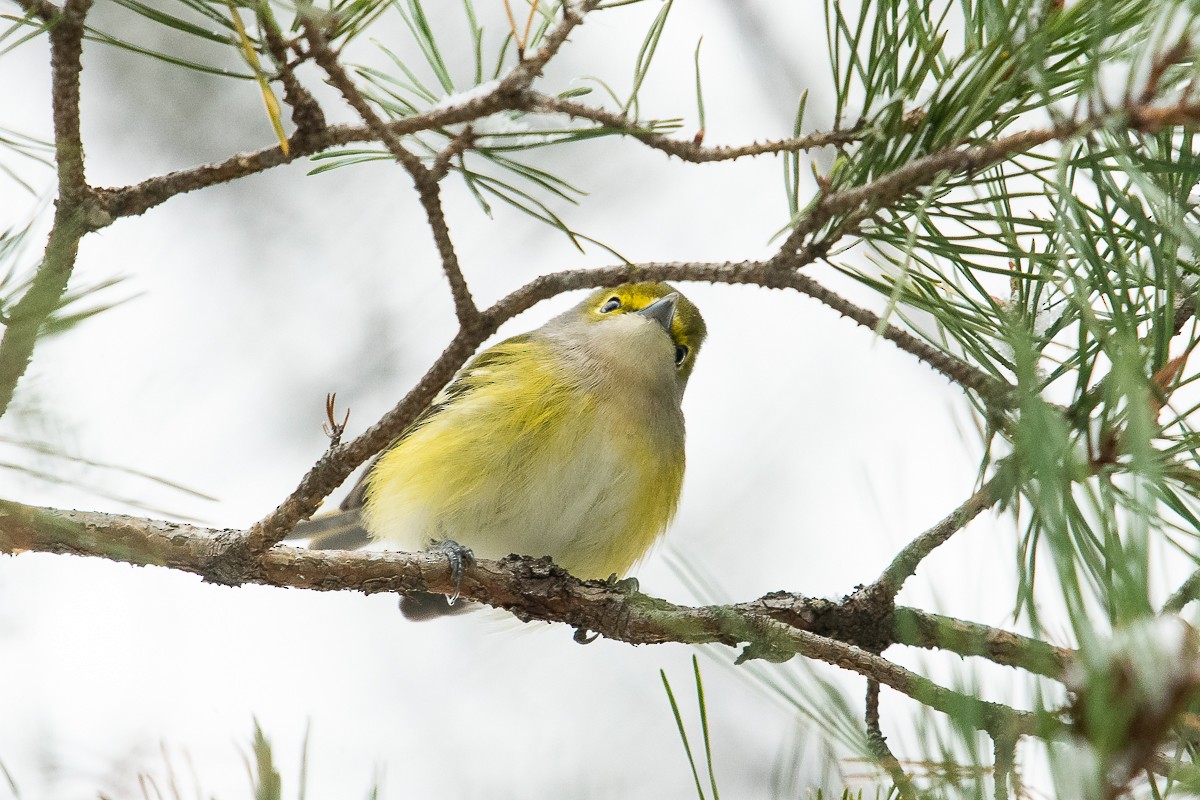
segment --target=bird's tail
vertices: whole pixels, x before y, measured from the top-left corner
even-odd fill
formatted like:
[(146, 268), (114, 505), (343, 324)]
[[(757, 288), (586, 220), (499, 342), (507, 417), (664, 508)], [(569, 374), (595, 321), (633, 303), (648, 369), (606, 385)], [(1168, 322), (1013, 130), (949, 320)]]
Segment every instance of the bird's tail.
[(301, 522), (286, 538), (291, 540), (298, 539), (310, 539), (309, 547), (313, 549), (327, 550), (342, 549), (356, 549), (369, 544), (371, 540), (362, 523), (360, 509), (354, 508), (329, 513)]

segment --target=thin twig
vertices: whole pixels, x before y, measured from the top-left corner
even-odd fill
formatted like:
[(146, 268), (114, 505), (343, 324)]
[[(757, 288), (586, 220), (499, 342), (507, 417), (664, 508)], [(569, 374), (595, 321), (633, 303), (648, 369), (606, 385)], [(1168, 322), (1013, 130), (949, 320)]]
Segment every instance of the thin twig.
[(503, 95), (518, 95), (524, 92), (541, 74), (542, 69), (558, 52), (565, 43), (571, 32), (584, 21), (585, 15), (599, 5), (600, 0), (583, 0), (577, 3), (566, 2), (562, 3), (563, 17), (543, 38), (541, 47), (534, 53), (525, 57), (499, 84), (497, 91)]
[(880, 684), (875, 678), (867, 678), (865, 721), (867, 732), (867, 744), (878, 763), (890, 776), (896, 789), (902, 800), (917, 800), (917, 795), (910, 779), (893, 753), (887, 743), (880, 726), (879, 702)]
[(371, 132), (410, 173), (425, 169), (419, 158), (405, 147), (400, 136), (391, 130), (358, 89), (339, 61), (337, 55), (331, 48), (319, 24), (311, 18), (305, 18), (302, 23), (309, 46), (309, 54), (327, 75), (330, 84), (339, 91), (343, 98), (361, 118)]
[(476, 137), (471, 126), (467, 126), (444, 148), (438, 152), (433, 165), (430, 170), (432, 178), (436, 181), (440, 181), (447, 175), (451, 167), (453, 160), (457, 157), (461, 158), (466, 151), (475, 145)]
[(857, 128), (837, 131), (819, 132), (803, 136), (738, 146), (704, 146), (690, 140), (678, 140), (652, 132), (622, 114), (560, 98), (529, 92), (526, 106), (533, 111), (565, 114), (577, 119), (586, 119), (629, 136), (650, 147), (690, 163), (709, 163), (770, 154), (801, 152), (828, 146), (845, 144), (863, 139), (863, 132)]
[(481, 324), (480, 313), (471, 294), (457, 257), (444, 213), (439, 181), (432, 172), (422, 167), (419, 173), (412, 176), (442, 262), (444, 272), (449, 283), (459, 325), (462, 330), (469, 330)]
[(451, 291), (460, 327), (466, 330), (479, 325), (479, 311), (472, 297), (461, 268), (449, 230), (441, 200), (439, 176), (424, 166), (419, 157), (405, 147), (400, 137), (389, 128), (358, 89), (329, 47), (324, 35), (313, 21), (306, 19), (304, 26), (312, 57), (326, 73), (330, 82), (384, 144), (388, 150), (409, 173), (415, 185), (435, 242)]
[(44, 23), (49, 24), (53, 23), (61, 14), (62, 10), (47, 0), (15, 0), (27, 13), (31, 13)]
[[(189, 168), (149, 178), (136, 184), (96, 189), (105, 210), (113, 219), (142, 214), (178, 195), (233, 181), (344, 145), (377, 140), (376, 134), (366, 125), (339, 125), (324, 127), (316, 125), (302, 135), (299, 119), (294, 116), (298, 129), (290, 140), (289, 154), (274, 146), (235, 155), (221, 162)], [(524, 104), (524, 95), (507, 99), (497, 91), (454, 106), (436, 108), (413, 116), (386, 122), (386, 128), (398, 136), (474, 121), (498, 111), (509, 110), (529, 110)], [(707, 162), (726, 161), (761, 153), (799, 152), (817, 146), (817, 141), (832, 134), (813, 134), (796, 140), (783, 140), (743, 146), (676, 149), (667, 139), (661, 147), (647, 143), (688, 161)]]
[(881, 209), (891, 205), (916, 189), (933, 183), (943, 176), (978, 172), (1042, 144), (1086, 134), (1118, 119), (1135, 130), (1150, 132), (1172, 125), (1195, 125), (1200, 122), (1200, 106), (1182, 102), (1162, 107), (1155, 107), (1147, 103), (1129, 104), (1114, 110), (1073, 121), (1066, 121), (1049, 128), (1019, 132), (984, 144), (947, 148), (914, 160), (866, 184), (823, 195), (803, 215), (779, 249), (776, 264), (794, 254), (806, 252), (805, 247), (819, 246), (826, 253), (838, 237), (824, 237), (818, 246), (804, 241), (838, 215), (849, 214), (852, 230)]
[(400, 434), (429, 404), (440, 390), (486, 337), (495, 331), (495, 327), (485, 314), (482, 324), (469, 331), (460, 331), (413, 389), (372, 427), (349, 443), (329, 448), (302, 479), (296, 489), (272, 512), (246, 533), (246, 547), (250, 553), (258, 553), (278, 543), (299, 521), (312, 515), (324, 499), (346, 480), (350, 473)]
[(982, 486), (949, 515), (905, 546), (870, 588), (893, 598), (899, 593), (907, 579), (913, 575), (920, 563), (937, 548), (965, 526), (983, 511), (999, 501), (1000, 497), (996, 489), (997, 479), (993, 478)]
[(296, 76), (295, 69), (309, 57), (303, 56), (294, 61), (290, 59), (290, 49), (268, 6), (264, 4), (255, 9), (259, 25), (270, 54), (278, 70), (278, 77), (284, 88), (284, 100), (292, 110), (292, 121), (296, 128), (295, 138), (307, 141), (317, 136), (327, 128), (326, 119), (319, 103)]
[[(237, 154), (221, 162), (194, 167), (149, 178), (136, 184), (97, 189), (102, 206), (111, 217), (117, 218), (140, 215), (178, 195), (244, 178), (343, 145), (377, 140), (376, 134), (366, 125), (334, 125), (304, 137), (298, 132), (291, 138), (289, 153), (285, 155), (278, 146), (267, 147), (253, 152)], [(467, 123), (506, 107), (497, 94), (490, 94), (450, 107), (433, 109), (425, 113), (387, 122), (386, 127), (393, 135), (400, 136), (455, 124)]]
[(1200, 596), (1200, 570), (1192, 573), (1168, 599), (1164, 604), (1160, 613), (1180, 613), (1186, 605)]

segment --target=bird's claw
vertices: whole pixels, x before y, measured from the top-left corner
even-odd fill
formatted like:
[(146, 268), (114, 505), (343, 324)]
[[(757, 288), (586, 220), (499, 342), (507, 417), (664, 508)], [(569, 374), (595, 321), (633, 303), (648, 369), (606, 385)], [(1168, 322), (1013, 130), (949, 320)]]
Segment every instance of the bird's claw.
[(612, 573), (605, 582), (609, 587), (626, 592), (636, 592), (640, 591), (640, 584), (636, 577), (631, 576), (623, 579), (619, 578), (616, 573)]
[(573, 639), (577, 644), (586, 645), (591, 643), (598, 639), (600, 635), (599, 633), (595, 633), (583, 628), (577, 628), (573, 635)]
[(429, 550), (440, 553), (445, 555), (449, 563), (451, 574), (454, 584), (454, 590), (452, 594), (447, 596), (447, 601), (451, 606), (459, 599), (462, 580), (466, 567), (475, 565), (475, 558), (472, 550), (452, 540), (446, 539), (435, 543)]

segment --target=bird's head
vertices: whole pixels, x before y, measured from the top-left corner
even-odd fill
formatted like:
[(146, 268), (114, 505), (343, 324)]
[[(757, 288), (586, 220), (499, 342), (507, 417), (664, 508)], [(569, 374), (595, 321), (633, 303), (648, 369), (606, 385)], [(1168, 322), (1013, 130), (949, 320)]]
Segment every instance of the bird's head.
[[(620, 319), (622, 328), (636, 321), (654, 326), (663, 334), (662, 345), (670, 348), (669, 356), (673, 361), (679, 383), (686, 384), (706, 335), (706, 326), (696, 306), (670, 285), (662, 282), (639, 282), (596, 290), (575, 309), (592, 325), (608, 325)], [(656, 341), (658, 337), (651, 337), (650, 342)]]

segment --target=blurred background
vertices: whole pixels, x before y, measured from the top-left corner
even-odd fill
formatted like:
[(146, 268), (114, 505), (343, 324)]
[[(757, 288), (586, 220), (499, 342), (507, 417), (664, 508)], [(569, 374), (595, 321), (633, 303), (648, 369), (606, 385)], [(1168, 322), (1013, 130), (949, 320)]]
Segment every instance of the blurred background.
[[(492, 611), (424, 624), (403, 621), (392, 596), (205, 585), (189, 574), (87, 559), (27, 554), (0, 558), (0, 757), (17, 790), (0, 780), (0, 798), (139, 796), (139, 773), (185, 797), (248, 797), (247, 757), (255, 720), (273, 745), (286, 796), (297, 796), (307, 736), (306, 796), (459, 797), (684, 797), (695, 789), (659, 672), (670, 678), (695, 746), (700, 733), (689, 659), (701, 653), (717, 783), (728, 797), (800, 796), (807, 787), (861, 785), (868, 770), (838, 743), (803, 664), (733, 667), (734, 650), (677, 646), (575, 645), (566, 627), (523, 626)], [(126, 302), (39, 346), (14, 408), (0, 423), (1, 446), (6, 497), (33, 504), (196, 520), (214, 527), (245, 528), (274, 508), (324, 450), (324, 395), (335, 390), (355, 436), (402, 397), (455, 331), (453, 305), (407, 173), (383, 161), (308, 175), (314, 163), (302, 162), (185, 196), (84, 239), (72, 288), (121, 279), (94, 299)], [(681, 603), (743, 601), (777, 589), (835, 598), (876, 577), (901, 545), (957, 506), (973, 489), (981, 439), (959, 391), (914, 359), (806, 297), (750, 287), (686, 285), (711, 329), (686, 399), (689, 466), (680, 512), (665, 541), (637, 570), (643, 591)], [(708, 165), (685, 165), (628, 139), (537, 149), (526, 159), (586, 191), (578, 205), (550, 204), (570, 225), (635, 261), (736, 260), (766, 257), (788, 214), (780, 161), (770, 157)], [(683, 117), (683, 139), (696, 132), (693, 57), (700, 37), (708, 145), (789, 136), (801, 93), (810, 89), (805, 129), (831, 125), (823, 16), (811, 3), (695, 1), (672, 11), (641, 96), (642, 117)], [(271, 131), (255, 84), (203, 74), (91, 42), (84, 53), (83, 128), (92, 185), (115, 186), (272, 145)], [(453, 177), (444, 192), (451, 231), (475, 297), (487, 305), (542, 272), (614, 263), (599, 247), (580, 253), (563, 234), (499, 204), (488, 217)], [(1014, 558), (1011, 534), (986, 514), (925, 563), (900, 600), (997, 626), (1009, 621)], [(593, 75), (625, 90), (645, 31), (661, 6), (655, 1), (596, 15), (576, 31), (544, 80), (548, 90), (566, 90), (573, 75)], [(38, 37), (0, 59), (0, 128), (51, 140), (47, 41)], [(5, 164), (33, 189), (0, 175), (3, 227), (32, 225), (24, 264), (35, 263), (44, 241), (54, 183), (53, 170), (5, 152)], [(234, 50), (205, 49), (107, 0), (98, 0), (90, 22), (140, 45), (242, 70)], [(452, 72), (468, 79), (463, 12), (459, 4), (428, 4)], [(209, 495), (208, 501), (121, 471), (34, 453), (10, 440), (44, 441), (62, 454), (142, 471)], [(885, 688), (885, 732), (902, 758), (919, 733)], [(506, 324), (499, 338), (534, 327), (580, 298), (566, 294)], [(811, 274), (863, 304), (881, 309), (885, 300), (823, 267)], [(417, 52), (401, 22), (385, 18), (372, 34), (397, 54)], [(506, 29), (500, 2), (476, 2), (493, 51)], [(894, 650), (895, 659), (951, 681), (953, 662)], [(306, 74), (331, 121), (356, 121), (312, 71)], [(858, 714), (864, 681), (818, 669), (843, 689)], [(381, 62), (376, 45), (363, 39), (346, 54), (349, 61)], [(1010, 700), (1017, 689), (999, 668), (989, 698)], [(812, 154), (823, 170), (832, 154)]]

